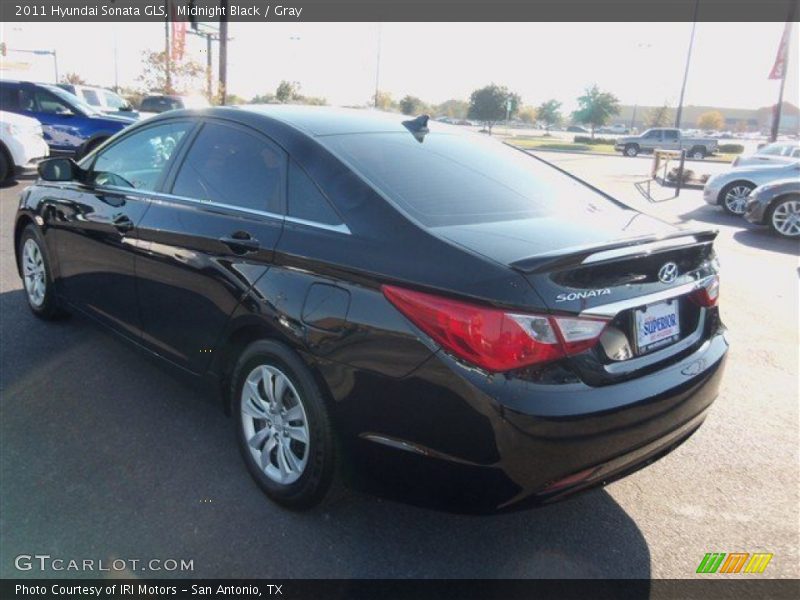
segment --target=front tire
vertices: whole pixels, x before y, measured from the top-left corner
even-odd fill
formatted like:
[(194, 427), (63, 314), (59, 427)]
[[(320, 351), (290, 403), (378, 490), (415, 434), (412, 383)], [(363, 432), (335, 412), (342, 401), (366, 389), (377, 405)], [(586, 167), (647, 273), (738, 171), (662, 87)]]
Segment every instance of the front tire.
[(719, 203), (726, 212), (733, 215), (739, 216), (744, 215), (748, 196), (755, 186), (748, 182), (739, 181), (741, 182), (734, 182), (724, 187), (721, 191), (718, 200)]
[(340, 458), (336, 446), (334, 432), (323, 395), (310, 370), (292, 350), (277, 341), (264, 340), (255, 342), (246, 348), (240, 357), (233, 372), (231, 392), (238, 444), (247, 469), (266, 495), (279, 504), (291, 509), (300, 510), (312, 508), (325, 500), (332, 487)]
[(65, 312), (60, 308), (54, 289), (51, 266), (45, 251), (45, 243), (38, 229), (34, 225), (30, 224), (25, 227), (20, 237), (18, 250), (19, 268), (22, 277), (28, 305), (35, 316), (47, 320), (53, 320), (64, 316)]
[(800, 196), (796, 195), (792, 195), (778, 202), (774, 207), (771, 212), (769, 223), (773, 232), (782, 237), (792, 239), (796, 239), (800, 238)]
[(639, 149), (638, 145), (634, 144), (627, 144), (624, 149), (624, 154), (629, 157), (636, 157), (639, 153)]
[(12, 178), (14, 170), (13, 168), (13, 164), (9, 162), (7, 155), (4, 148), (0, 148), (0, 183), (4, 183)]
[(706, 157), (706, 151), (702, 148), (693, 148), (690, 153), (690, 158), (697, 160), (704, 160)]

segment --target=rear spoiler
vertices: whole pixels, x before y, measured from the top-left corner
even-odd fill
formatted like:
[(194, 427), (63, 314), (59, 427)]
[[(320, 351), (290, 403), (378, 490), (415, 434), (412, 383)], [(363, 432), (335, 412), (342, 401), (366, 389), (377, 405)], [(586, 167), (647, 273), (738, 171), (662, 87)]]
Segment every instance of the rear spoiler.
[(596, 245), (577, 246), (539, 254), (515, 261), (510, 266), (516, 270), (526, 274), (571, 268), (583, 265), (610, 262), (623, 258), (627, 259), (641, 257), (681, 247), (690, 247), (711, 244), (718, 234), (718, 230), (707, 230), (687, 231), (683, 230), (660, 236), (643, 236)]

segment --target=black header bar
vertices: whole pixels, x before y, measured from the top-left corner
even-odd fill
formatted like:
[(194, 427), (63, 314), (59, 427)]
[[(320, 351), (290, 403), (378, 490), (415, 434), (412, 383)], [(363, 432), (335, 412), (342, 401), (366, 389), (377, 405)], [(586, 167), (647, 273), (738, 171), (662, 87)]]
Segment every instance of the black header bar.
[[(218, 21), (223, 9), (229, 21), (264, 22), (607, 22), (669, 22), (693, 20), (696, 0), (487, 0), (480, 2), (465, 0), (303, 0), (283, 4), (267, 0), (197, 0), (192, 3), (197, 21)], [(156, 22), (166, 20), (189, 20), (189, 0), (1, 0), (0, 5), (0, 22)], [(797, 5), (800, 0), (699, 0), (698, 21), (719, 22), (778, 22), (786, 20), (791, 2)]]

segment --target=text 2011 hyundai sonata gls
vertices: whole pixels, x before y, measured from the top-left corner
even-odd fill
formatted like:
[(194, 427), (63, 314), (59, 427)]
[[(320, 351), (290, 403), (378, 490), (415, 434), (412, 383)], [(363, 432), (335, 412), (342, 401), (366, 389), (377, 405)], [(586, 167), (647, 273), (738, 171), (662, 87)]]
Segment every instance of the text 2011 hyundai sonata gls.
[(717, 308), (719, 282), (711, 232), (682, 232), (630, 209), (546, 163), (500, 143), (417, 118), (321, 108), (253, 107), (170, 112), (128, 128), (76, 164), (65, 158), (42, 163), (39, 180), (22, 194), (15, 230), (18, 264), (32, 312), (48, 319), (70, 310), (84, 313), (187, 372), (215, 383), (234, 417), (243, 458), (252, 476), (272, 499), (291, 508), (310, 507), (324, 498), (343, 465), (358, 465), (418, 492), (439, 494), (452, 504), (501, 509), (523, 501), (544, 502), (626, 475), (667, 453), (696, 431), (716, 395), (728, 346)]

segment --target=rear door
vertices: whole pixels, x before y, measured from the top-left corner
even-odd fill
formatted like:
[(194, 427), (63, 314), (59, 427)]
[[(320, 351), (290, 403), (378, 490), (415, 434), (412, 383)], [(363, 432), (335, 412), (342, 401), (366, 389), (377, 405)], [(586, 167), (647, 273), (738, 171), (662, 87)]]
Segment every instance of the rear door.
[(663, 140), (660, 146), (660, 148), (668, 150), (679, 150), (681, 147), (681, 143), (680, 132), (677, 130), (663, 130)]
[(287, 156), (281, 148), (259, 132), (227, 121), (209, 119), (204, 121), (170, 176), (163, 194), (156, 198), (140, 225), (139, 246), (141, 254), (137, 258), (138, 291), (145, 343), (160, 355), (195, 373), (203, 372), (208, 364), (227, 319), (251, 285), (268, 270), (283, 227), (287, 166)]

